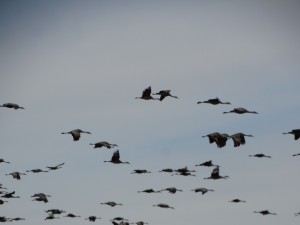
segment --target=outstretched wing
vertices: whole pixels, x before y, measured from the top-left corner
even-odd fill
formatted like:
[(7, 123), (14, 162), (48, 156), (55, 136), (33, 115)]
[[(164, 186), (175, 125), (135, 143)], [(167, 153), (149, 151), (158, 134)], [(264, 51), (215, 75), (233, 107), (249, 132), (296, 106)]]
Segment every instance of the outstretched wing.
[(150, 96), (151, 96), (151, 86), (150, 86), (144, 90), (142, 96), (142, 98), (146, 98)]
[(120, 157), (119, 150), (116, 150), (113, 154), (111, 161), (113, 162), (118, 161), (119, 161)]

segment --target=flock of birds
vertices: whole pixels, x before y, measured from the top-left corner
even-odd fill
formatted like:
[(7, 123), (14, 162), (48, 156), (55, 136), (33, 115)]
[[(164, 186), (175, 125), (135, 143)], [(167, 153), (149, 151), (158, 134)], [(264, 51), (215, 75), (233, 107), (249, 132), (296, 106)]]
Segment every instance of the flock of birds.
[[(253, 137), (253, 135), (241, 133), (236, 133), (231, 135), (224, 133), (215, 132), (202, 136), (204, 138), (208, 138), (210, 144), (215, 143), (218, 148), (226, 146), (227, 141), (231, 139), (235, 148), (246, 144), (245, 137)], [(163, 101), (166, 97), (170, 97), (178, 99), (178, 97), (172, 95), (170, 90), (162, 90), (159, 92), (152, 94), (151, 91), (151, 87), (147, 87), (143, 92), (141, 97), (136, 97), (136, 99), (151, 100), (156, 100)], [(53, 170), (57, 170), (62, 168), (65, 163), (61, 163), (55, 166), (47, 166), (45, 170), (41, 169), (32, 169), (25, 172), (12, 172), (4, 175), (9, 175), (18, 180), (21, 180), (21, 176), (26, 175), (26, 173), (47, 173)], [(214, 167), (209, 177), (203, 178), (212, 180), (227, 179), (230, 177), (226, 175), (220, 175), (220, 166), (212, 163), (212, 160), (210, 160), (194, 166)], [(81, 216), (72, 214), (60, 209), (48, 209), (46, 211), (47, 215), (44, 220), (58, 219), (61, 214), (65, 217), (75, 218)], [(195, 176), (195, 170), (190, 170), (186, 167), (177, 169), (165, 168), (160, 170), (159, 172), (171, 173), (171, 175), (191, 176)], [(4, 186), (0, 183), (0, 207), (8, 202), (7, 199), (19, 198), (21, 197), (16, 195), (15, 191), (8, 192)], [(126, 219), (122, 217), (115, 217), (109, 221), (115, 225), (127, 225), (132, 224), (143, 225), (149, 223), (142, 221), (134, 222), (130, 222)], [(139, 191), (137, 193), (159, 193), (166, 191), (172, 194), (184, 191), (173, 187), (169, 187), (161, 190), (154, 190), (151, 188)], [(79, 129), (76, 129), (68, 132), (63, 132), (60, 134), (70, 134), (73, 138), (74, 141), (78, 141), (82, 134), (91, 134), (90, 132)], [(130, 164), (130, 162), (120, 160), (120, 154), (119, 150), (115, 150), (110, 160), (104, 161), (115, 164)], [(43, 193), (36, 193), (31, 196), (33, 201), (37, 201), (47, 203), (50, 195)], [(96, 148), (100, 148), (104, 147), (110, 149), (119, 146), (116, 144), (112, 144), (106, 141), (103, 141), (95, 143), (90, 143)], [(235, 108), (231, 110), (223, 113), (225, 114), (229, 113), (244, 114), (248, 113), (253, 114), (259, 114), (255, 111), (250, 111), (244, 108)], [(230, 105), (230, 102), (222, 102), (218, 97), (204, 101), (199, 101), (197, 104), (207, 103), (213, 105), (225, 104)], [(214, 192), (214, 190), (202, 187), (198, 187), (190, 190), (196, 193), (200, 192), (203, 195), (209, 192)], [(0, 222), (8, 222), (25, 220), (25, 218), (16, 217), (14, 218), (9, 218), (4, 216), (0, 216)], [(7, 103), (0, 106), (3, 107), (17, 110), (20, 109), (26, 109), (14, 103)], [(300, 138), (300, 129), (293, 129), (292, 131), (282, 133), (285, 134), (293, 134), (296, 141)], [(143, 169), (134, 169), (131, 174), (142, 174), (151, 173), (150, 171)], [(277, 214), (268, 210), (263, 210), (259, 211), (254, 211), (254, 213), (259, 213), (263, 215), (277, 215)], [(159, 203), (154, 206), (155, 207), (174, 209), (176, 208), (165, 203)], [(99, 203), (113, 207), (122, 205), (122, 203), (117, 203), (113, 201)], [(84, 218), (92, 223), (101, 218), (95, 215)], [(254, 157), (263, 158), (261, 157), (271, 158), (271, 156), (265, 155), (262, 152), (254, 155), (249, 155), (249, 157)], [(246, 203), (246, 201), (237, 198), (228, 202), (237, 203)], [(10, 162), (0, 158), (0, 164), (5, 163), (10, 164)], [(299, 157), (300, 153), (292, 155)], [(300, 211), (294, 215), (296, 216), (300, 215)], [(159, 98), (153, 97), (157, 95), (161, 96)]]

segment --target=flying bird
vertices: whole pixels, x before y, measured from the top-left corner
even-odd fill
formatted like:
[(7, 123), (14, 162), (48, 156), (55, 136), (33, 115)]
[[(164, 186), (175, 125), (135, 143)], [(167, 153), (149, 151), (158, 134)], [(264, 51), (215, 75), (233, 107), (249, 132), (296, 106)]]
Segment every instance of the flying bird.
[(97, 218), (98, 219), (102, 219), (100, 217), (92, 216), (87, 217), (89, 218), (85, 218), (85, 220), (89, 220), (91, 222), (95, 222)]
[(43, 201), (45, 203), (49, 202), (48, 201), (47, 197), (52, 197), (49, 195), (47, 195), (43, 193), (37, 193), (32, 196), (30, 197), (36, 198), (32, 200), (35, 201)]
[(239, 203), (241, 202), (246, 203), (246, 201), (238, 199), (234, 199), (228, 202)]
[(178, 191), (181, 192), (183, 191), (174, 187), (170, 187), (162, 190), (160, 191), (167, 191), (172, 194), (174, 194)]
[(244, 108), (240, 108), (242, 107), (238, 108), (234, 108), (233, 110), (227, 112), (223, 112), (223, 114), (230, 113), (242, 114), (246, 113), (259, 114), (255, 111), (250, 111)]
[(201, 192), (202, 194), (203, 195), (209, 191), (213, 191), (211, 192), (215, 191), (213, 189), (201, 188), (197, 188), (190, 191), (194, 191), (196, 193)]
[(16, 110), (21, 109), (25, 109), (25, 108), (18, 105), (19, 104), (11, 103), (6, 103), (2, 105), (0, 105), (0, 107), (12, 108)]
[(198, 101), (197, 104), (204, 103), (213, 104), (211, 105), (226, 104), (232, 104), (229, 102), (224, 102), (220, 101), (220, 99), (216, 97), (216, 98), (213, 99), (209, 99), (205, 101)]
[(229, 135), (225, 133), (221, 134), (218, 132), (213, 132), (215, 133), (211, 133), (207, 135), (202, 136), (203, 138), (208, 137), (209, 139), (209, 143), (211, 144), (215, 142), (216, 143), (218, 148), (222, 148), (222, 147), (226, 146), (226, 144), (227, 140), (231, 138), (230, 135)]
[(14, 172), (7, 174), (4, 175), (10, 175), (15, 179), (20, 180), (21, 179), (21, 175), (26, 175), (26, 173)]
[(48, 172), (48, 171), (40, 169), (34, 169), (30, 170), (25, 171), (27, 172), (37, 173), (44, 172)]
[(112, 201), (108, 201), (109, 202), (99, 203), (102, 204), (110, 205), (108, 206), (114, 207), (118, 205), (122, 206), (124, 204), (118, 203), (116, 203)]
[(115, 147), (119, 146), (116, 144), (111, 144), (106, 141), (102, 141), (94, 144), (91, 143), (90, 145), (94, 145), (94, 148), (98, 148), (105, 147), (109, 149)]
[(122, 162), (120, 159), (120, 157), (119, 150), (116, 150), (113, 154), (113, 155), (110, 161), (103, 161), (106, 162), (110, 162), (114, 164), (131, 164), (128, 162)]
[(134, 171), (130, 174), (138, 174), (151, 173), (151, 172), (144, 169), (137, 169), (133, 170)]
[(2, 158), (0, 158), (0, 163), (6, 163), (10, 164), (10, 162), (6, 161)]
[(18, 196), (14, 196), (15, 192), (14, 190), (13, 192), (7, 193), (1, 196), (3, 198), (21, 198)]
[(80, 217), (82, 216), (71, 214), (73, 213), (69, 213), (63, 217), (68, 217), (73, 218)]
[(152, 189), (146, 189), (142, 191), (138, 191), (138, 193), (144, 192), (145, 193), (159, 193), (162, 191), (155, 191), (151, 188)]
[(283, 133), (284, 134), (293, 134), (294, 136), (294, 140), (298, 140), (300, 137), (300, 129), (293, 129), (292, 131)]
[(49, 209), (44, 211), (47, 213), (56, 214), (61, 214), (66, 212), (64, 210), (56, 209)]
[(167, 168), (163, 169), (157, 172), (163, 172), (172, 173), (174, 170), (170, 168)]
[(261, 153), (253, 155), (249, 155), (249, 157), (254, 157), (261, 158), (265, 157), (266, 158), (271, 158), (271, 156), (268, 156)]
[(154, 95), (160, 95), (159, 101), (160, 100), (161, 101), (168, 96), (171, 97), (179, 99), (177, 98), (179, 97), (171, 95), (170, 92), (172, 91), (168, 90), (162, 90), (157, 93), (153, 94)]
[(196, 165), (194, 166), (202, 166), (209, 167), (216, 166), (218, 165), (214, 165), (212, 162), (212, 160), (208, 160), (210, 161), (207, 161), (203, 163)]
[(293, 156), (299, 156), (300, 154), (300, 153), (296, 153), (296, 154), (291, 155)]
[(153, 98), (151, 95), (151, 86), (150, 86), (144, 90), (141, 97), (136, 97), (136, 99), (151, 100), (160, 100), (157, 98)]
[(149, 223), (141, 221), (136, 222), (130, 223), (131, 224), (142, 225), (149, 224)]
[(252, 135), (248, 135), (243, 133), (238, 133), (234, 134), (230, 136), (234, 143), (234, 147), (239, 147), (240, 145), (244, 145), (246, 143), (245, 139), (246, 135), (248, 137), (253, 137)]
[(5, 201), (1, 199), (0, 200), (0, 205), (2, 205), (6, 202), (7, 202), (9, 201)]
[(152, 205), (155, 207), (168, 208), (173, 209), (175, 208), (168, 205), (169, 204), (160, 203), (156, 205)]
[(254, 213), (259, 213), (263, 215), (278, 215), (276, 213), (272, 213), (267, 210), (263, 210), (261, 211), (254, 211)]
[(78, 141), (80, 139), (81, 133), (84, 133), (91, 134), (91, 133), (87, 131), (83, 131), (80, 129), (76, 129), (68, 132), (63, 132), (60, 134), (71, 134), (73, 138), (74, 141)]
[(48, 166), (46, 167), (50, 170), (56, 170), (62, 168), (62, 164), (63, 165), (66, 163), (61, 163), (55, 166)]
[(226, 179), (230, 177), (228, 176), (220, 176), (219, 173), (219, 166), (216, 166), (213, 170), (210, 177), (204, 178), (205, 179), (214, 179), (212, 180), (221, 179)]

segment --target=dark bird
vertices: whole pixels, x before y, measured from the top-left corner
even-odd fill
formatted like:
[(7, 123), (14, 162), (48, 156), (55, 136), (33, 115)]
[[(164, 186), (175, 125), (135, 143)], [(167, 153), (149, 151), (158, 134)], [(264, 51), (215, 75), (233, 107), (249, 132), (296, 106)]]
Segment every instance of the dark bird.
[(272, 213), (267, 210), (263, 210), (261, 211), (254, 211), (254, 213), (259, 213), (263, 215), (278, 215), (276, 213)]
[(102, 204), (110, 205), (108, 206), (114, 207), (118, 205), (122, 206), (124, 204), (118, 203), (116, 203), (112, 201), (108, 201), (109, 202), (99, 203)]
[(14, 196), (15, 192), (14, 190), (13, 192), (7, 193), (1, 196), (3, 198), (21, 198), (18, 196)]
[(282, 134), (293, 134), (294, 136), (294, 140), (298, 140), (300, 137), (300, 129), (293, 129), (292, 131), (284, 133)]
[(64, 163), (60, 163), (62, 164), (58, 164), (57, 166), (48, 166), (46, 167), (50, 170), (56, 170), (62, 168), (62, 165), (66, 164)]
[(228, 202), (239, 203), (241, 202), (246, 203), (246, 201), (238, 199), (234, 199)]
[(213, 170), (210, 177), (209, 177), (203, 179), (215, 179), (213, 180), (220, 179), (226, 179), (230, 177), (228, 176), (220, 176), (219, 173), (219, 166), (216, 166)]
[(238, 133), (234, 134), (230, 136), (234, 143), (234, 147), (239, 147), (240, 145), (244, 145), (246, 143), (245, 138), (245, 136), (249, 137), (253, 137), (252, 135), (248, 135), (243, 133)]
[(43, 172), (49, 172), (41, 169), (33, 169), (31, 170), (27, 170), (26, 172), (38, 173)]
[(49, 209), (44, 211), (47, 213), (56, 214), (61, 214), (66, 212), (64, 210), (56, 209)]
[(48, 201), (47, 197), (52, 197), (49, 195), (47, 195), (43, 193), (37, 193), (32, 196), (30, 197), (36, 198), (32, 200), (35, 201), (43, 201), (45, 203), (49, 202)]
[(11, 218), (10, 221), (16, 221), (25, 220), (25, 218), (15, 217), (16, 218)]
[(0, 163), (6, 163), (10, 164), (10, 162), (6, 161), (2, 158), (0, 158)]
[(294, 154), (291, 156), (299, 156), (300, 154), (300, 153), (296, 153), (298, 154)]
[(95, 222), (97, 218), (98, 219), (102, 219), (100, 217), (92, 216), (87, 217), (89, 218), (85, 218), (85, 220), (89, 220), (91, 222)]
[(20, 180), (21, 179), (21, 175), (27, 175), (25, 173), (15, 172), (11, 172), (13, 173), (5, 174), (6, 175), (10, 175), (15, 179)]
[(11, 222), (10, 218), (7, 218), (3, 216), (0, 216), (0, 222)]
[(109, 149), (115, 147), (119, 146), (116, 144), (111, 144), (105, 141), (102, 141), (94, 144), (90, 143), (90, 145), (94, 145), (94, 148), (98, 148), (105, 147)]
[(0, 200), (0, 205), (2, 205), (6, 202), (7, 202), (9, 201), (5, 201), (1, 199)]
[(141, 221), (137, 221), (139, 222), (134, 222), (129, 224), (133, 224), (140, 225), (149, 224), (149, 223)]
[(271, 158), (271, 156), (268, 156), (261, 153), (253, 155), (249, 155), (249, 157), (256, 157), (261, 158), (266, 157), (267, 158)]
[(142, 169), (137, 169), (133, 170), (134, 171), (130, 174), (139, 174), (150, 173), (152, 172)]
[(168, 96), (175, 98), (179, 99), (178, 98), (177, 96), (174, 96), (170, 94), (170, 90), (161, 90), (160, 92), (153, 94), (156, 95), (160, 95), (159, 101), (160, 100), (161, 101)]
[(103, 161), (106, 162), (110, 162), (116, 164), (131, 164), (128, 162), (122, 162), (120, 159), (120, 157), (119, 150), (116, 150), (113, 154), (113, 155), (110, 161)]
[(168, 205), (169, 204), (160, 203), (156, 205), (152, 205), (155, 207), (168, 208), (173, 209), (175, 208)]
[(159, 193), (162, 191), (155, 191), (152, 189), (146, 189), (142, 191), (138, 191), (138, 193), (144, 192), (145, 193)]
[(160, 191), (167, 191), (172, 194), (174, 194), (178, 191), (181, 192), (183, 191), (174, 187), (170, 187), (162, 190)]
[(81, 217), (79, 215), (75, 215), (71, 213), (69, 213), (63, 217), (68, 217), (72, 218)]
[(202, 166), (209, 167), (216, 166), (218, 165), (214, 165), (212, 162), (212, 160), (208, 160), (210, 161), (207, 161), (203, 163), (196, 165), (194, 166)]
[(122, 217), (116, 217), (110, 220), (111, 221), (127, 221), (129, 220)]
[(180, 168), (176, 170), (173, 171), (180, 173), (181, 172), (197, 172), (194, 170), (190, 170), (186, 167), (182, 167), (184, 168)]
[(172, 176), (175, 175), (188, 176), (197, 176), (195, 175), (190, 172), (184, 171), (180, 172), (178, 172), (174, 174), (172, 174)]
[(170, 168), (167, 168), (163, 169), (157, 172), (166, 172), (170, 173), (174, 171), (174, 170)]
[(80, 129), (76, 129), (68, 132), (63, 132), (60, 134), (71, 134), (72, 136), (74, 141), (78, 141), (80, 138), (81, 133), (84, 133), (91, 134), (91, 133), (87, 131), (83, 131)]
[(2, 105), (0, 105), (0, 107), (12, 108), (16, 110), (19, 109), (25, 109), (25, 108), (18, 105), (14, 103), (6, 103)]
[(216, 143), (218, 148), (222, 148), (222, 147), (226, 146), (226, 144), (227, 140), (231, 138), (228, 134), (225, 133), (221, 134), (217, 132), (212, 133), (207, 135), (202, 136), (204, 139), (204, 137), (208, 137), (209, 139), (209, 143), (211, 144), (215, 142)]
[(230, 113), (242, 114), (246, 113), (259, 114), (255, 111), (250, 111), (244, 108), (240, 108), (242, 107), (238, 108), (235, 108), (232, 110), (228, 112), (223, 112), (223, 114)]
[(295, 216), (299, 216), (300, 214), (300, 212), (294, 214)]
[(136, 97), (136, 99), (151, 100), (160, 100), (157, 98), (153, 98), (151, 95), (151, 86), (150, 86), (144, 90), (141, 97)]
[(209, 99), (205, 101), (200, 102), (202, 101), (198, 101), (197, 104), (204, 103), (208, 103), (213, 105), (224, 104), (232, 104), (229, 102), (224, 102), (220, 101), (220, 99), (216, 97), (217, 98), (211, 99)]
[(201, 192), (202, 194), (203, 195), (209, 191), (213, 191), (211, 192), (215, 191), (213, 189), (201, 188), (197, 188), (190, 191), (194, 191), (196, 193)]
[(44, 219), (47, 220), (58, 219), (61, 217), (55, 217), (55, 214), (50, 214)]

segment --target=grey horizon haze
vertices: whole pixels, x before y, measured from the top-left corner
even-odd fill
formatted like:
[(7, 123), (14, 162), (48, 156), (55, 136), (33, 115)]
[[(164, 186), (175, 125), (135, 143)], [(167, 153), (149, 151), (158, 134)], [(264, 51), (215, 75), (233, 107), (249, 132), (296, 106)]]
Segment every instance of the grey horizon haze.
[[(299, 117), (300, 51), (299, 2), (291, 0), (218, 1), (39, 1), (0, 1), (0, 105), (10, 102), (23, 106), (25, 110), (0, 108), (1, 157), (11, 164), (0, 163), (0, 183), (10, 191), (15, 191), (20, 199), (10, 199), (0, 207), (0, 216), (26, 218), (13, 224), (90, 224), (86, 218), (92, 215), (103, 218), (95, 220), (96, 224), (112, 224), (109, 220), (121, 215), (131, 222), (144, 221), (150, 224), (178, 225), (187, 224), (202, 224), (218, 225), (241, 224), (245, 225), (262, 224), (266, 225), (299, 224), (300, 217), (293, 214), (300, 211), (299, 181), (300, 157), (291, 155), (300, 153), (299, 140), (295, 141), (293, 135), (281, 133), (300, 128)], [(246, 138), (246, 144), (235, 148), (231, 139), (222, 149), (201, 137), (213, 132), (233, 134), (240, 132), (254, 136)], [(167, 97), (162, 101), (137, 99), (149, 85), (153, 93), (169, 89), (178, 99)], [(220, 166), (220, 175), (229, 175), (229, 179), (207, 180), (214, 167), (198, 167), (194, 166), (209, 160)], [(45, 210), (58, 208), (82, 217), (68, 218), (58, 215), (60, 219), (45, 221), (46, 215)], [(197, 176), (182, 176), (159, 172), (163, 168), (179, 169), (186, 166)], [(44, 173), (33, 173), (25, 171), (64, 163), (62, 168)], [(118, 148), (122, 159), (131, 163), (118, 165), (107, 163)], [(60, 134), (74, 129), (81, 129), (92, 134), (82, 134), (79, 141), (73, 141), (72, 135)], [(166, 191), (159, 193), (137, 193), (147, 189), (161, 190), (170, 187), (175, 187), (183, 191), (171, 194)], [(237, 107), (242, 107), (260, 114), (222, 114)], [(201, 101), (217, 97), (231, 105), (196, 104)], [(31, 200), (34, 193), (44, 193), (50, 196), (47, 203)], [(89, 143), (95, 143), (104, 141), (119, 145), (113, 148), (95, 148)], [(25, 172), (20, 181), (4, 175), (15, 171)], [(215, 190), (204, 195), (190, 191), (201, 187)], [(264, 216), (252, 212), (267, 210), (278, 214)], [(272, 159), (248, 157), (258, 153), (270, 155)], [(131, 174), (134, 169), (144, 169), (152, 172), (145, 174)], [(152, 206), (161, 203), (167, 204), (176, 209), (165, 209)], [(123, 205), (112, 207), (99, 203), (113, 201)], [(228, 202), (236, 198), (243, 199), (246, 203)]]

